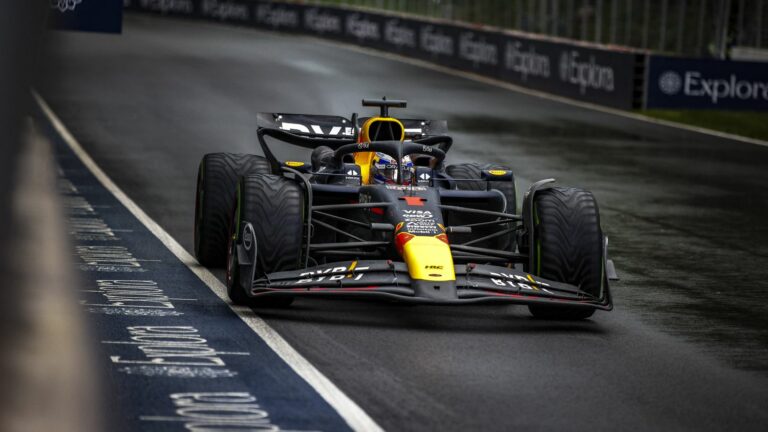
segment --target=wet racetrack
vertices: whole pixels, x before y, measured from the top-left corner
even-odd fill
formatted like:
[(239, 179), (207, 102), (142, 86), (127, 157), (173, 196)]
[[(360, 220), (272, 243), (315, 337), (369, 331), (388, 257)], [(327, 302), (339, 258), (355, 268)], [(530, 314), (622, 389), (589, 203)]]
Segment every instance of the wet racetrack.
[[(387, 430), (488, 430), (533, 429), (712, 430), (762, 430), (768, 422), (768, 222), (768, 148), (665, 127), (530, 96), (310, 38), (128, 14), (123, 35), (56, 34), (50, 59), (56, 80), (40, 92), (100, 166), (140, 206), (189, 251), (192, 247), (195, 176), (201, 155), (213, 151), (257, 152), (255, 117), (259, 111), (343, 114), (364, 112), (359, 99), (384, 96), (409, 100), (408, 116), (447, 119), (455, 140), (448, 162), (487, 161), (509, 165), (517, 175), (519, 192), (539, 178), (557, 177), (559, 183), (592, 189), (600, 203), (603, 227), (622, 281), (614, 285), (615, 310), (580, 323), (534, 321), (523, 307), (412, 307), (378, 303), (299, 299), (291, 309), (255, 311)], [(286, 148), (281, 156), (305, 154)]]

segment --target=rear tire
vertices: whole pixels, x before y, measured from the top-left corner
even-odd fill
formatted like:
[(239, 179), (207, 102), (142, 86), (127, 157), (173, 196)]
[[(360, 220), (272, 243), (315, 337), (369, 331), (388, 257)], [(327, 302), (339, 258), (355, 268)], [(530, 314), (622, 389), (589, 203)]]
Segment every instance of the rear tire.
[[(446, 173), (450, 176), (456, 179), (482, 179), (482, 170), (491, 170), (496, 169), (501, 170), (512, 171), (509, 168), (497, 165), (489, 164), (482, 165), (470, 163), (464, 164), (451, 165), (446, 168)], [(504, 212), (508, 214), (517, 214), (516, 188), (513, 175), (511, 181), (491, 181), (490, 184), (491, 189), (498, 189), (504, 196), (507, 204)], [(516, 233), (509, 234), (480, 244), (479, 246), (514, 252), (516, 247)], [(482, 191), (486, 190), (486, 182), (457, 181), (456, 183), (459, 190), (471, 190)], [(472, 234), (472, 238), (476, 238), (491, 234), (499, 227), (475, 228), (476, 234)]]
[(270, 165), (266, 159), (260, 156), (254, 155), (222, 153), (211, 153), (205, 155), (200, 163), (198, 172), (196, 197), (194, 239), (194, 250), (196, 258), (202, 265), (210, 267), (221, 267), (225, 265), (227, 254), (227, 240), (228, 228), (235, 199), (235, 191), (238, 179), (242, 175), (271, 173)]
[[(478, 164), (470, 163), (451, 165), (446, 167), (446, 173), (453, 178), (460, 180), (466, 180), (473, 179), (477, 180), (481, 179), (481, 169)], [(485, 190), (486, 188), (483, 182), (460, 181), (456, 183), (459, 190)]]
[(292, 296), (279, 296), (259, 298), (251, 298), (246, 295), (246, 289), (250, 290), (250, 286), (242, 286), (233, 245), (239, 242), (244, 220), (251, 223), (256, 237), (257, 257), (257, 277), (273, 272), (295, 270), (303, 267), (302, 258), (304, 251), (304, 217), (305, 211), (304, 192), (296, 182), (283, 177), (269, 174), (242, 177), (237, 192), (237, 201), (231, 230), (227, 279), (228, 294), (233, 303), (259, 307), (284, 307), (290, 305), (293, 300)]
[[(603, 239), (597, 203), (592, 193), (581, 189), (556, 187), (539, 191), (534, 198), (534, 250), (529, 252), (534, 253), (534, 268), (528, 271), (547, 279), (579, 286), (581, 290), (597, 297), (603, 292), (605, 276), (604, 272)], [(536, 318), (553, 319), (586, 319), (594, 313), (594, 309), (577, 307), (568, 307), (544, 305), (530, 305), (529, 310)]]

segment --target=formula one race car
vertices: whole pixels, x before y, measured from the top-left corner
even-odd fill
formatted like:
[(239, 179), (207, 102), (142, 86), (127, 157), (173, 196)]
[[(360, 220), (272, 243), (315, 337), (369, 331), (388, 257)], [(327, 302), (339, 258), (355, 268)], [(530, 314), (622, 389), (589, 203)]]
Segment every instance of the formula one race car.
[[(537, 317), (579, 319), (591, 316), (596, 309), (612, 310), (608, 281), (613, 272), (594, 196), (585, 190), (552, 186), (553, 179), (538, 181), (526, 192), (520, 214), (516, 210), (516, 190), (512, 171), (501, 166), (471, 164), (443, 165), (453, 139), (446, 135), (446, 122), (389, 117), (389, 108), (405, 108), (405, 100), (363, 100), (363, 106), (379, 107), (380, 115), (366, 118), (287, 114), (258, 114), (258, 138), (264, 156), (221, 153), (206, 154), (199, 166), (195, 219), (195, 254), (201, 265), (227, 267), (226, 280), (229, 297), (234, 303), (255, 306), (288, 306), (296, 295), (374, 297), (430, 304), (459, 304), (488, 302), (526, 304)], [(279, 161), (267, 145), (267, 139), (312, 149), (312, 162)]]

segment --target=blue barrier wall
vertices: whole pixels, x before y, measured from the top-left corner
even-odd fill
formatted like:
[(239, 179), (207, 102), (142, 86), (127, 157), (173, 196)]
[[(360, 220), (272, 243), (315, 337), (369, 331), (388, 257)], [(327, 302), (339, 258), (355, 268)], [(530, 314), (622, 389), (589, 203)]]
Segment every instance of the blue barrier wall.
[(648, 60), (647, 71), (645, 108), (715, 109), (728, 110), (768, 110), (768, 63), (725, 61), (721, 60), (680, 58), (650, 55)]
[(51, 9), (49, 20), (51, 28), (61, 30), (70, 30), (115, 33), (120, 33), (122, 29), (122, 22), (123, 0), (46, 0), (50, 3)]

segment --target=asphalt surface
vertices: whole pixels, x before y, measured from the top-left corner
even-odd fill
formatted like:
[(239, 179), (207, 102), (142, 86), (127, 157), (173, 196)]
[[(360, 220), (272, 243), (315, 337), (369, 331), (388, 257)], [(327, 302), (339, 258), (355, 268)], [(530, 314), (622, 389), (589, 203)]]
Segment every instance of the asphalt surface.
[[(123, 36), (56, 33), (47, 67), (54, 81), (41, 92), (85, 148), (115, 182), (182, 245), (191, 251), (196, 168), (203, 154), (216, 151), (257, 152), (255, 117), (259, 111), (351, 114), (364, 96), (409, 99), (408, 115), (447, 119), (456, 141), (448, 160), (500, 162), (515, 169), (521, 189), (531, 180), (555, 176), (560, 183), (594, 190), (601, 207), (602, 220), (622, 282), (614, 286), (616, 309), (581, 323), (537, 321), (521, 307), (406, 307), (387, 304), (303, 299), (287, 310), (256, 312), (385, 428), (391, 430), (508, 430), (514, 427), (547, 430), (613, 429), (632, 430), (764, 430), (768, 422), (768, 265), (768, 148), (650, 124), (525, 95), (312, 39), (192, 22), (128, 15)], [(281, 149), (282, 156), (301, 156), (293, 149)]]

